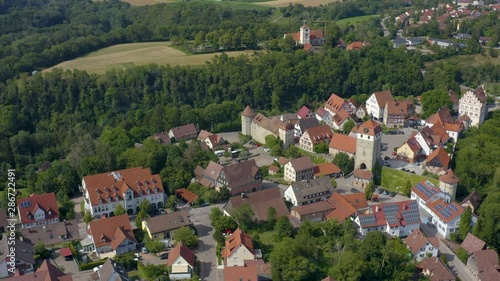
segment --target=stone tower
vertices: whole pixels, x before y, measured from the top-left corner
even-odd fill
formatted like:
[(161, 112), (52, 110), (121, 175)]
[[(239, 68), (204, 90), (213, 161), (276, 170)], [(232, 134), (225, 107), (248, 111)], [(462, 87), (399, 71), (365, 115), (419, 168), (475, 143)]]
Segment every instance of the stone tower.
[(382, 130), (381, 126), (377, 123), (371, 120), (365, 122), (356, 128), (355, 131), (357, 134), (356, 139), (355, 169), (365, 169), (372, 170), (374, 167), (380, 156), (381, 144)]
[(440, 176), (439, 177), (439, 187), (441, 191), (449, 195), (450, 195), (452, 202), (455, 201), (456, 193), (459, 180), (454, 173), (452, 169), (448, 169), (445, 173)]
[(299, 42), (301, 45), (310, 44), (310, 29), (306, 22), (304, 22), (303, 26), (300, 27), (300, 42)]
[(251, 136), (251, 127), (252, 121), (255, 116), (255, 115), (252, 109), (247, 104), (247, 106), (241, 114), (241, 123), (242, 129), (241, 133), (244, 135)]
[(288, 122), (281, 122), (280, 126), (279, 124), (278, 134), (280, 138), (283, 142), (283, 149), (284, 149), (288, 148), (292, 143), (293, 145), (294, 137), (294, 125)]

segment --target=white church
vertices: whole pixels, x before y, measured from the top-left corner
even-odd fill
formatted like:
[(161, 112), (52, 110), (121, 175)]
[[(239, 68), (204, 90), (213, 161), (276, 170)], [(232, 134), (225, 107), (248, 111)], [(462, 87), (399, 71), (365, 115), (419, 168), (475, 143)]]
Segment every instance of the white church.
[(304, 24), (300, 27), (300, 31), (295, 33), (287, 34), (283, 35), (285, 39), (288, 35), (289, 36), (295, 41), (296, 45), (313, 46), (320, 46), (324, 44), (325, 38), (322, 30), (311, 30), (307, 23), (305, 21)]

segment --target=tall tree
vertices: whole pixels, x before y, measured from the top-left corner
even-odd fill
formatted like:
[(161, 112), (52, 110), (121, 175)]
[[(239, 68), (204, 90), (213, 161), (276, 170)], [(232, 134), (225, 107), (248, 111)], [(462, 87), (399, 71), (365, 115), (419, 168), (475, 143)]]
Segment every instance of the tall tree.
[(471, 229), (472, 213), (471, 209), (468, 207), (467, 207), (462, 215), (460, 219), (460, 223), (459, 228), (460, 239), (463, 241)]
[(354, 159), (350, 157), (346, 153), (340, 152), (335, 155), (333, 161), (332, 159), (332, 163), (336, 164), (342, 171), (345, 175), (351, 173), (354, 169)]
[(291, 237), (291, 236), (293, 232), (293, 226), (287, 216), (283, 216), (279, 217), (276, 223), (274, 228), (275, 232), (275, 237), (273, 238), (277, 241), (281, 241), (286, 237)]
[(421, 99), (422, 104), (423, 108), (423, 113), (422, 118), (426, 118), (433, 114), (437, 112), (440, 108), (445, 107), (451, 110), (452, 108), (452, 103), (450, 98), (445, 90), (441, 89), (437, 89), (435, 90), (431, 90), (423, 93)]
[(253, 226), (254, 222), (255, 215), (251, 207), (248, 203), (245, 203), (235, 210), (233, 216), (234, 219), (242, 230), (247, 231)]

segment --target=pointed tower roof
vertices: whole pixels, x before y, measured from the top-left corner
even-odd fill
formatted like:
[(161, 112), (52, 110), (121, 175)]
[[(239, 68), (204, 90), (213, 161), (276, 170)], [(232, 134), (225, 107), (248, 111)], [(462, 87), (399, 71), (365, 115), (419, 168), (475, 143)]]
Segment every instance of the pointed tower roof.
[(309, 27), (306, 21), (305, 20), (302, 26), (302, 28), (305, 28), (303, 29), (308, 28), (309, 28)]
[(458, 183), (459, 181), (459, 180), (454, 173), (452, 169), (448, 169), (445, 174), (444, 174), (439, 177), (439, 181), (441, 181), (445, 183), (449, 183), (451, 184)]
[(249, 117), (254, 117), (255, 115), (253, 111), (250, 106), (247, 105), (243, 112), (241, 114), (242, 116)]

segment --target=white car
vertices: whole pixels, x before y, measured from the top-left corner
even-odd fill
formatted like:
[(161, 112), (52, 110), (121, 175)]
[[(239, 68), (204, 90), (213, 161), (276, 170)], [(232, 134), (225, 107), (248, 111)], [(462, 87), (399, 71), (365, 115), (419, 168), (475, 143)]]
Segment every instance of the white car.
[(101, 268), (102, 268), (103, 265), (99, 265), (101, 266), (94, 267), (93, 270), (95, 272), (96, 272)]
[(144, 253), (148, 253), (149, 252), (147, 248), (146, 247), (142, 247), (141, 252)]

